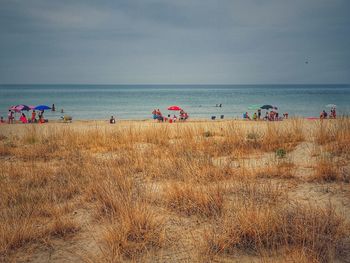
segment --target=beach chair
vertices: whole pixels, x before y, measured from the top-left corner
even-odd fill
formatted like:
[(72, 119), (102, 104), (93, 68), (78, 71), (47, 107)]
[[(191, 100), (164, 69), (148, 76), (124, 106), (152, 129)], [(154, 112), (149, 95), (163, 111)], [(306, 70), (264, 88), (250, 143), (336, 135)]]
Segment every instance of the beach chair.
[(72, 120), (72, 117), (71, 116), (65, 115), (66, 116), (62, 116), (61, 119), (64, 123), (70, 122), (71, 124)]

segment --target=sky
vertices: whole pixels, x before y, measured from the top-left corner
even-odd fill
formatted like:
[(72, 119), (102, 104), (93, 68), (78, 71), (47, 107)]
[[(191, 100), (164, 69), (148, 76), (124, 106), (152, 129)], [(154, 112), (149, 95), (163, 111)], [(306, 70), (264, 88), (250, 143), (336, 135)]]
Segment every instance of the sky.
[(75, 84), (295, 84), (309, 84), (350, 83), (350, 0), (159, 0), (4, 0), (0, 0), (0, 83), (7, 84), (60, 84), (64, 83)]

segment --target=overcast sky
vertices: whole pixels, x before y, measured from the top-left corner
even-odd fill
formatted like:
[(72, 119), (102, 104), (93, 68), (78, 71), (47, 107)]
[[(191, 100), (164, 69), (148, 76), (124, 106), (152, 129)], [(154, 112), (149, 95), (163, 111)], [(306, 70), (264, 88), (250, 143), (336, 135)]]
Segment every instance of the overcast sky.
[(0, 83), (51, 83), (162, 84), (178, 84), (182, 83), (211, 84), (327, 83), (350, 83), (350, 0), (160, 0), (0, 0)]

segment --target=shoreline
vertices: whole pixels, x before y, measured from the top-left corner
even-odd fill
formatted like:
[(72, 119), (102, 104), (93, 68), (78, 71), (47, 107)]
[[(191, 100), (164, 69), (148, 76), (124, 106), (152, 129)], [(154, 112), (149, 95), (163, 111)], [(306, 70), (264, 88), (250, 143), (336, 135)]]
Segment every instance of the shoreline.
[[(177, 121), (169, 124), (184, 123), (213, 122), (211, 123), (220, 122), (229, 122), (233, 121), (235, 122), (258, 123), (279, 123), (284, 121), (297, 120), (321, 120), (320, 118), (315, 116), (309, 117), (303, 117), (297, 116), (299, 117), (290, 117), (287, 119), (272, 121), (262, 120), (264, 119), (256, 120), (245, 120), (241, 118), (234, 118), (218, 119), (212, 120), (209, 118), (201, 118), (189, 119), (185, 121)], [(65, 122), (61, 120), (54, 120), (48, 119), (48, 122), (43, 124), (58, 123), (88, 123), (94, 122), (99, 123), (106, 123), (110, 124), (108, 119), (74, 119), (70, 122), (69, 121)], [(121, 122), (126, 123), (124, 122), (147, 123), (170, 123), (167, 121), (162, 122), (154, 120), (150, 118), (148, 119), (116, 119), (116, 124)], [(323, 121), (341, 119), (345, 118), (349, 118), (348, 114), (343, 116), (340, 116), (335, 119), (332, 118), (322, 119)], [(16, 122), (10, 125), (17, 124), (24, 124), (17, 120)], [(36, 124), (40, 124), (38, 123), (24, 123), (27, 125)], [(3, 125), (8, 124), (6, 119)]]

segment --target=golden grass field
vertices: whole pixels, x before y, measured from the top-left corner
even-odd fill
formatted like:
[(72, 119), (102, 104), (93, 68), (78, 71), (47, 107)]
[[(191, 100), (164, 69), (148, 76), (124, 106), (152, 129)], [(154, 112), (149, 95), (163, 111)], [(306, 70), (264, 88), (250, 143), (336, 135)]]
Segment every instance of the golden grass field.
[(350, 118), (336, 120), (312, 121), (293, 119), (280, 122), (198, 121), (170, 124), (147, 121), (121, 121), (114, 125), (99, 121), (80, 121), (69, 124), (51, 123), (40, 125), (1, 125), (0, 131), (0, 261), (9, 262), (349, 262), (350, 256), (350, 162)]

